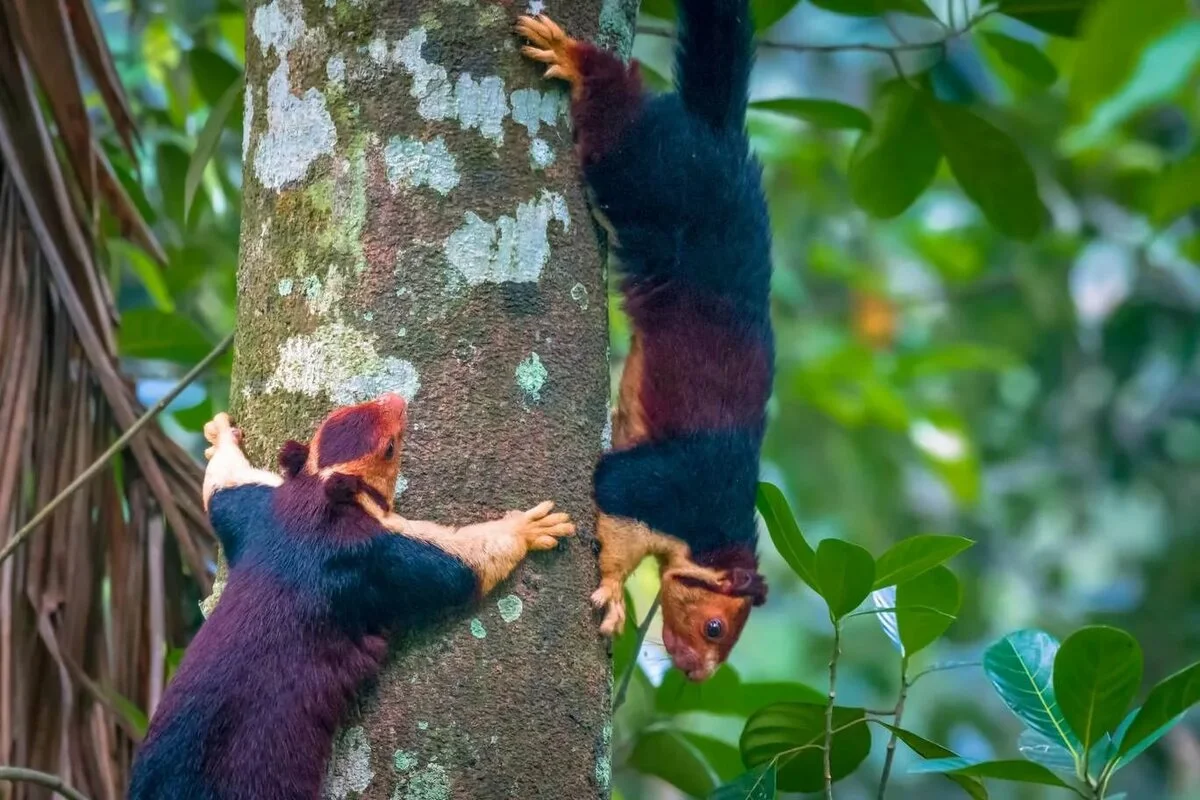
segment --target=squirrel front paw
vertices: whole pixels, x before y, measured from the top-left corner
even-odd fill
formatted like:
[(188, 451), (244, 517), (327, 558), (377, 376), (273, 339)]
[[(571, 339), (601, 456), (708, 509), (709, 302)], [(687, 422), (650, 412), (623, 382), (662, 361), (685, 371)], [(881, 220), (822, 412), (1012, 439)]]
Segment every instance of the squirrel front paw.
[(535, 16), (526, 15), (519, 18), (516, 24), (516, 32), (531, 43), (522, 47), (521, 52), (525, 57), (549, 65), (544, 76), (549, 79), (557, 78), (568, 81), (573, 85), (581, 80), (579, 69), (570, 49), (576, 43), (549, 17), (540, 14)]
[(217, 449), (222, 447), (231, 446), (240, 448), (242, 439), (241, 430), (233, 425), (229, 416), (225, 411), (217, 414), (214, 418), (205, 424), (203, 432), (206, 440), (212, 446), (206, 449), (204, 455), (207, 460), (211, 460)]
[(606, 609), (605, 614), (600, 626), (600, 631), (604, 636), (613, 637), (624, 628), (626, 615), (623, 586), (620, 582), (612, 579), (603, 579), (599, 588), (591, 595), (591, 601), (594, 608), (599, 609)]
[(574, 535), (575, 527), (567, 513), (550, 513), (554, 507), (553, 501), (546, 501), (525, 511), (509, 511), (503, 519), (512, 525), (511, 531), (514, 536), (521, 540), (528, 550), (547, 550), (555, 548), (559, 538)]

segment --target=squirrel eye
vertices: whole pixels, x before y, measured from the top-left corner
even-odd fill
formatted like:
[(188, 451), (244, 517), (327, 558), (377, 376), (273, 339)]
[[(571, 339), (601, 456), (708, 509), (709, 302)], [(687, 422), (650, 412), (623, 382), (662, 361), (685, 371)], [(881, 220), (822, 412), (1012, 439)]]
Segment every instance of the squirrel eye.
[(710, 619), (705, 625), (704, 631), (707, 638), (714, 640), (718, 639), (724, 634), (724, 623), (719, 619)]
[(384, 459), (390, 461), (394, 457), (395, 453), (395, 445), (394, 440), (390, 440), (384, 454)]

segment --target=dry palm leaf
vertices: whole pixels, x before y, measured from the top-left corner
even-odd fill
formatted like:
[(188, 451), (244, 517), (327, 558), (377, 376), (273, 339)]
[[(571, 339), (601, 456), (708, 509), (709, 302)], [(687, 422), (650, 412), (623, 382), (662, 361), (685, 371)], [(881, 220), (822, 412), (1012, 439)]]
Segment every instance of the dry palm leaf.
[[(116, 306), (95, 256), (92, 217), (98, 204), (116, 220), (122, 232), (161, 259), (161, 247), (113, 175), (85, 112), (80, 69), (86, 68), (122, 141), (131, 148), (135, 138), (131, 114), (88, 0), (0, 0), (0, 422), (0, 546), (101, 454), (142, 412), (132, 387), (119, 371), (115, 349)], [(89, 798), (121, 798), (135, 743), (162, 690), (166, 649), (182, 643), (185, 609), (192, 598), (208, 593), (213, 542), (198, 500), (200, 468), (153, 424), (133, 437), (128, 451), (52, 512), (37, 533), (0, 566), (0, 762), (54, 774)], [(49, 791), (31, 784), (0, 785), (0, 797), (49, 798)], [(188, 574), (191, 587), (176, 578)]]

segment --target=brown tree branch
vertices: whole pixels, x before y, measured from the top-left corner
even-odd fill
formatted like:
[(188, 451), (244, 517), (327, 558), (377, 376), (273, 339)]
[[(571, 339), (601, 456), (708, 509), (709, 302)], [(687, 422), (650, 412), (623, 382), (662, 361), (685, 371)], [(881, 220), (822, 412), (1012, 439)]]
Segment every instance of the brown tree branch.
[(0, 782), (23, 782), (35, 784), (46, 788), (71, 800), (88, 800), (85, 796), (67, 785), (57, 776), (29, 769), (17, 767), (0, 766)]

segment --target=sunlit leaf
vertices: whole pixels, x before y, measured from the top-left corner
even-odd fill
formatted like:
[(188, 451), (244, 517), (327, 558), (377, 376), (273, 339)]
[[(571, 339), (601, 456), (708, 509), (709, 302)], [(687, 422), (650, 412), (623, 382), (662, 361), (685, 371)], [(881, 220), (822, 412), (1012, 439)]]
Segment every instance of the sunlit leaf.
[(916, 763), (909, 771), (914, 774), (954, 774), (982, 778), (1066, 788), (1071, 787), (1053, 772), (1040, 764), (1023, 760), (1006, 760), (974, 763), (962, 758), (944, 758)]
[(658, 711), (669, 714), (697, 711), (720, 715), (745, 716), (766, 705), (779, 702), (822, 702), (827, 695), (803, 684), (791, 682), (755, 682), (743, 683), (736, 671), (729, 664), (723, 664), (707, 681), (700, 683), (690, 681), (678, 669), (670, 669), (664, 676), (655, 696), (655, 706)]
[(875, 563), (869, 552), (859, 546), (837, 539), (824, 539), (818, 546), (815, 557), (814, 566), (820, 594), (825, 600), (833, 617), (839, 619), (857, 608), (870, 593), (874, 581)]
[(1048, 33), (1066, 37), (1078, 36), (1081, 19), (1086, 10), (1094, 4), (1095, 0), (1000, 0), (997, 7), (1000, 12)]
[(1105, 626), (1089, 626), (1076, 631), (1063, 642), (1055, 657), (1053, 668), (1053, 684), (1057, 701), (1067, 722), (1082, 744), (1084, 752), (1090, 752), (1103, 736), (1113, 732), (1125, 716), (1139, 688), (1143, 663), (1141, 648), (1131, 635), (1118, 629)]
[[(896, 734), (897, 738), (905, 744), (911, 750), (924, 759), (937, 760), (935, 759), (960, 758), (954, 752), (943, 746), (920, 736), (908, 730), (877, 721), (879, 725)], [(946, 778), (957, 784), (974, 800), (987, 800), (988, 793), (982, 781), (978, 778), (963, 775), (945, 774)]]
[(885, 84), (881, 89), (872, 113), (873, 128), (860, 137), (850, 158), (849, 177), (851, 195), (855, 203), (874, 216), (882, 218), (894, 217), (909, 207), (932, 182), (942, 155), (925, 104), (914, 87), (906, 81), (896, 80)]
[(777, 788), (777, 769), (774, 763), (770, 763), (762, 767), (745, 773), (736, 779), (719, 788), (708, 796), (708, 800), (775, 800)]
[(108, 239), (110, 257), (124, 263), (137, 277), (153, 302), (156, 309), (164, 313), (174, 313), (176, 307), (162, 270), (152, 257), (139, 247), (125, 240), (119, 239)]
[(1032, 239), (1041, 229), (1046, 217), (1046, 211), (1039, 197), (1037, 183), (1032, 169), (1022, 152), (1007, 134), (963, 107), (940, 102), (930, 98), (925, 102), (932, 127), (953, 174), (968, 197), (977, 204), (991, 223), (1004, 234), (1020, 240)]
[(813, 4), (829, 11), (851, 16), (878, 16), (885, 13), (897, 12), (930, 19), (936, 19), (935, 15), (925, 3), (920, 0), (813, 0)]
[(1050, 741), (1063, 746), (1077, 760), (1082, 754), (1081, 746), (1065, 719), (1056, 698), (1052, 681), (1054, 660), (1060, 643), (1046, 632), (1029, 629), (1012, 633), (992, 644), (984, 653), (983, 664), (985, 672), (1003, 701), (1026, 725), (1042, 734)]
[(943, 563), (974, 544), (972, 540), (955, 536), (924, 534), (910, 537), (897, 543), (879, 557), (876, 562), (874, 588), (878, 589), (898, 584), (916, 577), (926, 571)]
[(1165, 224), (1195, 208), (1200, 207), (1200, 149), (1167, 169), (1155, 184), (1152, 195), (1152, 217), (1157, 224)]
[(188, 61), (196, 88), (207, 105), (214, 107), (220, 103), (232, 85), (242, 80), (243, 75), (242, 70), (211, 50), (198, 46), (188, 52)]
[(1131, 75), (1147, 45), (1166, 33), (1187, 15), (1188, 0), (1104, 0), (1086, 17), (1082, 31), (1083, 39), (1076, 57), (1070, 88), (1070, 101), (1077, 118), (1082, 119), (1105, 98), (1114, 93)]
[(698, 749), (693, 745), (678, 731), (667, 729), (645, 731), (638, 739), (629, 758), (629, 763), (641, 773), (658, 777), (692, 797), (705, 797), (718, 786), (717, 777)]
[(961, 589), (957, 577), (945, 566), (939, 565), (897, 586), (896, 591), (897, 624), (902, 645), (907, 656), (913, 655), (935, 641), (953, 624), (961, 604)]
[(979, 35), (981, 41), (993, 50), (1000, 59), (1034, 83), (1043, 86), (1052, 86), (1058, 79), (1058, 70), (1041, 49), (1031, 43), (994, 31), (982, 31)]
[(229, 119), (231, 110), (240, 105), (244, 88), (244, 84), (240, 76), (211, 111), (205, 125), (200, 134), (188, 165), (185, 184), (184, 213), (185, 219), (190, 212), (195, 195), (202, 179), (204, 171), (218, 148), (222, 134)]
[(1178, 719), (1185, 712), (1200, 701), (1200, 663), (1196, 663), (1165, 679), (1152, 688), (1138, 713), (1120, 741), (1118, 754), (1125, 757), (1147, 740), (1160, 738)]
[(815, 552), (803, 537), (785, 497), (779, 488), (769, 482), (759, 482), (756, 499), (756, 508), (764, 519), (773, 543), (793, 571), (813, 589), (819, 591), (814, 564)]
[[(778, 789), (788, 792), (813, 792), (823, 787), (823, 745), (825, 737), (826, 707), (822, 704), (789, 704), (771, 705), (754, 713), (747, 721), (740, 743), (743, 759), (747, 766), (754, 767), (767, 763), (778, 757)], [(864, 711), (860, 709), (835, 707), (831, 726), (835, 730), (830, 751), (831, 773), (835, 782), (854, 772), (870, 752), (871, 738)]]
[(796, 118), (821, 128), (834, 129), (854, 129), (865, 131), (871, 129), (871, 119), (867, 114), (858, 108), (834, 101), (810, 98), (781, 98), (750, 103), (750, 109), (772, 112)]

